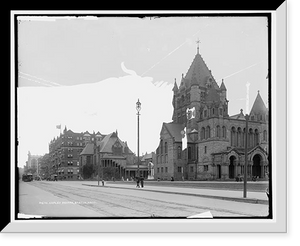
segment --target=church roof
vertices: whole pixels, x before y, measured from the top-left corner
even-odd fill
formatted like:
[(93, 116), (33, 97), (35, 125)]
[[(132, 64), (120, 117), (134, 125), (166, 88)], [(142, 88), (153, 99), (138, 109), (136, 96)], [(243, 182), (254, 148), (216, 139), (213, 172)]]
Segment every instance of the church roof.
[(213, 85), (210, 89), (209, 87), (208, 93), (206, 99), (207, 102), (211, 102), (215, 101), (216, 102), (220, 101), (220, 96), (218, 92), (216, 90), (214, 86)]
[(178, 91), (178, 87), (176, 82), (176, 78), (175, 80), (173, 90), (174, 92)]
[(80, 154), (81, 155), (90, 155), (94, 154), (94, 144), (92, 143), (87, 143), (87, 144)]
[(243, 113), (243, 110), (241, 109), (240, 113), (235, 115), (230, 116), (230, 118), (235, 119), (245, 120), (245, 117)]
[(222, 80), (222, 84), (221, 82), (220, 89), (223, 90), (227, 90), (224, 83), (223, 78)]
[(106, 135), (100, 143), (100, 151), (106, 153), (112, 153), (112, 146), (116, 143), (114, 142), (119, 141), (123, 148), (123, 152), (125, 147), (127, 147), (128, 149), (128, 153), (132, 153), (132, 152), (128, 147), (127, 144), (120, 140), (115, 132), (112, 133), (107, 135)]
[(259, 90), (258, 93), (251, 110), (250, 112), (250, 116), (252, 114), (265, 114), (267, 111), (267, 109), (260, 95)]
[(171, 136), (174, 137), (175, 141), (176, 142), (180, 142), (182, 141), (182, 137), (181, 132), (183, 129), (184, 128), (182, 124), (180, 124), (171, 122), (169, 123), (163, 123), (163, 125), (164, 125)]
[(212, 83), (215, 88), (218, 89), (219, 89), (219, 87), (212, 75), (206, 64), (203, 59), (199, 53), (197, 53), (184, 79), (190, 83), (191, 82), (193, 77), (195, 77), (197, 81), (200, 86), (205, 87), (208, 80), (210, 78), (212, 79)]

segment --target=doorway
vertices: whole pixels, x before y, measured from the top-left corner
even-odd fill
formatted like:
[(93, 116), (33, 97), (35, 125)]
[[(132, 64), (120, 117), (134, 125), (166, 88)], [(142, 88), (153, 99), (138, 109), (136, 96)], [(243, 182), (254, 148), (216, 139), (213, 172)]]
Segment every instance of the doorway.
[(217, 165), (217, 179), (221, 179), (221, 165)]
[(259, 176), (260, 179), (262, 177), (261, 172), (261, 156), (258, 154), (256, 154), (253, 158), (252, 174), (252, 176)]
[(229, 169), (229, 179), (234, 179), (234, 163), (236, 159), (236, 158), (235, 156), (231, 156), (229, 160), (230, 160)]

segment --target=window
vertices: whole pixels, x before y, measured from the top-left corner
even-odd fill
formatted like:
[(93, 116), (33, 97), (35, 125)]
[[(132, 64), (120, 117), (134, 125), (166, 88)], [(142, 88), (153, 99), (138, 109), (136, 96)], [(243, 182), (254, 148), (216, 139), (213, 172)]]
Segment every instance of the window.
[(205, 146), (204, 148), (204, 152), (206, 155), (207, 151), (207, 146)]
[(159, 173), (159, 168), (157, 168), (157, 173)]
[(216, 137), (220, 137), (220, 127), (219, 124), (216, 128)]
[(213, 107), (212, 112), (213, 116), (215, 113), (215, 109)]
[(181, 156), (182, 148), (183, 147), (179, 146), (177, 148), (177, 159), (181, 159)]
[(208, 165), (204, 165), (204, 171), (208, 171)]
[(192, 166), (190, 166), (190, 172), (193, 173), (194, 171), (194, 167)]
[(163, 167), (161, 167), (161, 173), (163, 173)]
[(166, 141), (165, 144), (165, 153), (168, 153), (168, 145)]
[(204, 140), (205, 138), (205, 129), (203, 126), (201, 129), (201, 140)]
[(231, 130), (231, 146), (236, 146), (236, 131), (235, 127), (232, 127)]
[(167, 174), (168, 170), (168, 167), (165, 167), (165, 171)]
[(267, 131), (265, 129), (263, 132), (263, 140), (266, 141), (267, 141)]
[(207, 126), (206, 129), (206, 133), (205, 136), (206, 134), (206, 139), (210, 138), (210, 126)]
[(222, 108), (219, 108), (219, 115), (223, 115), (223, 113)]
[(224, 125), (222, 128), (222, 137), (225, 138), (226, 138), (226, 127)]
[(208, 117), (207, 116), (207, 110), (204, 110), (204, 118)]
[(182, 171), (182, 167), (178, 167), (178, 172), (181, 173)]
[(189, 160), (192, 159), (191, 152), (191, 147), (188, 147), (188, 158)]

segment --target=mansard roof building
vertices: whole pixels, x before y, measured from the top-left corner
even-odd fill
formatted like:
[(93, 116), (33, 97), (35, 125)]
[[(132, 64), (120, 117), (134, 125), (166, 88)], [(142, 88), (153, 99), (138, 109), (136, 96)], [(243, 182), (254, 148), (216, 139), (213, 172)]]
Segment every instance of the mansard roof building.
[[(268, 111), (258, 91), (258, 93), (249, 115), (249, 130), (247, 134), (245, 131), (245, 116), (242, 109), (237, 115), (229, 116), (228, 109), (227, 89), (223, 79), (220, 87), (217, 83), (211, 71), (208, 67), (199, 53), (199, 49), (185, 76), (183, 74), (178, 88), (176, 80), (173, 89), (173, 111), (172, 122), (168, 123), (163, 123), (160, 135), (160, 142), (154, 159), (155, 169), (155, 178), (171, 180), (172, 176), (175, 180), (189, 179), (190, 180), (229, 180), (234, 178), (239, 175), (244, 175), (245, 149), (245, 137), (248, 133), (248, 168), (247, 173), (250, 179), (253, 175), (265, 180), (269, 171), (268, 152)], [(187, 148), (182, 150), (182, 137), (186, 128), (187, 144)], [(194, 109), (195, 114), (188, 119), (186, 111), (190, 109)]]

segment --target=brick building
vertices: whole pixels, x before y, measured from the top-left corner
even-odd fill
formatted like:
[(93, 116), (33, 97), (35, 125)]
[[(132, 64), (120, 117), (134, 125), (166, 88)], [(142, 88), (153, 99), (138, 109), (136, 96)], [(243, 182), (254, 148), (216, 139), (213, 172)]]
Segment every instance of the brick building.
[(86, 142), (86, 138), (83, 133), (76, 133), (70, 130), (65, 127), (63, 132), (60, 136), (53, 139), (49, 144), (49, 173), (50, 175), (54, 174), (58, 175), (58, 179), (63, 180), (75, 180), (80, 178), (79, 171), (79, 156), (85, 146)]
[[(173, 91), (173, 111), (172, 122), (168, 123), (163, 123), (160, 135), (160, 142), (153, 160), (155, 169), (155, 178), (165, 179), (170, 180), (172, 176), (176, 180), (190, 179), (188, 180), (227, 180), (233, 179), (238, 175), (244, 175), (244, 158), (245, 138), (246, 134), (245, 129), (245, 116), (242, 110), (238, 114), (231, 116), (228, 115), (228, 109), (227, 90), (223, 79), (220, 87), (216, 82), (211, 72), (208, 68), (200, 54), (199, 49), (185, 76), (182, 76), (179, 88), (175, 80)], [(268, 152), (268, 111), (258, 91), (256, 99), (251, 109), (248, 130), (248, 164), (247, 173), (249, 177), (258, 176), (262, 179), (266, 178), (269, 171)], [(182, 138), (186, 128), (187, 148), (182, 151)]]

